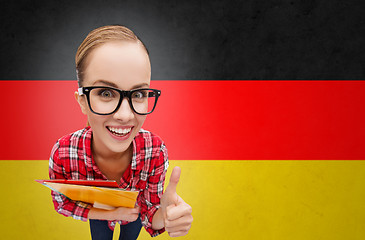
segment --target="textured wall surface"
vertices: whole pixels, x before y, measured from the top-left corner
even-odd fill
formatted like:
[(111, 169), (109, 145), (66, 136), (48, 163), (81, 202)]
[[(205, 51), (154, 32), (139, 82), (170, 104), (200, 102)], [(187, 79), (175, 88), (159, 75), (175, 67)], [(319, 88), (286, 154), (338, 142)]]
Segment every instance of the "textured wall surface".
[[(148, 117), (144, 127), (161, 136), (169, 149), (170, 165), (167, 176), (168, 181), (172, 167), (178, 165), (183, 169), (177, 192), (193, 207), (194, 222), (190, 233), (181, 239), (255, 239), (275, 240), (310, 239), (365, 240), (365, 159), (364, 126), (365, 81), (226, 81), (231, 80), (364, 80), (365, 46), (365, 3), (361, 0), (294, 0), (188, 1), (78, 0), (74, 1), (10, 0), (1, 1), (0, 80), (0, 171), (2, 196), (0, 200), (0, 239), (90, 239), (88, 223), (64, 217), (54, 211), (49, 190), (33, 180), (48, 178), (48, 158), (53, 144), (61, 136), (85, 126), (86, 121), (74, 99), (77, 84), (75, 80), (74, 57), (77, 47), (90, 30), (106, 24), (123, 24), (133, 29), (146, 44), (151, 54), (153, 86), (163, 91), (155, 112)], [(151, 239), (143, 229), (139, 239)], [(156, 239), (170, 239), (166, 233)]]
[(110, 24), (123, 24), (133, 29), (147, 45), (151, 53), (153, 79), (160, 80), (235, 79), (365, 79), (364, 65), (365, 61), (365, 2), (360, 0), (341, 1), (297, 0), (193, 1), (119, 1), (115, 0), (95, 1), (46, 1), (16, 0), (1, 4), (0, 17), (2, 25), (0, 50), (1, 56), (0, 78), (6, 80), (16, 79), (49, 80), (75, 80), (74, 65), (74, 57), (77, 47), (89, 31), (99, 26)]

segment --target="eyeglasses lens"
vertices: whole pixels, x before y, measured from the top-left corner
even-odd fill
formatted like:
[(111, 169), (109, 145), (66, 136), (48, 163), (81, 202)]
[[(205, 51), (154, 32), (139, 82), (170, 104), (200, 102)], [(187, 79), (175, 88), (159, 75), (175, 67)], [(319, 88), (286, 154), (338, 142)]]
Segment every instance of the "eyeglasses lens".
[[(109, 114), (113, 112), (118, 106), (121, 95), (118, 91), (108, 88), (95, 88), (90, 91), (90, 104), (93, 111), (100, 114)], [(155, 105), (157, 97), (153, 90), (136, 90), (131, 92), (131, 101), (130, 101), (133, 106), (135, 112), (141, 114), (150, 113), (153, 109)]]

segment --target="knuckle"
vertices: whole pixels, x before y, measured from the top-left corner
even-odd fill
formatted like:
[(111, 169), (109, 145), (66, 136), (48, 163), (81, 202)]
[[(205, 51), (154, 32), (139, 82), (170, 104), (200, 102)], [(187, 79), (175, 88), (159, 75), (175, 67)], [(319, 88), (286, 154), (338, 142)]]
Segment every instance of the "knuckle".
[(192, 223), (194, 219), (193, 216), (190, 215), (189, 221), (191, 225), (191, 223)]
[(191, 229), (191, 225), (188, 225), (185, 230), (187, 232)]
[(190, 228), (188, 227), (190, 226), (186, 226), (180, 229), (182, 230), (179, 231), (184, 232), (188, 232)]
[(192, 212), (192, 207), (191, 206), (187, 204), (185, 207), (186, 213), (187, 211), (190, 215)]

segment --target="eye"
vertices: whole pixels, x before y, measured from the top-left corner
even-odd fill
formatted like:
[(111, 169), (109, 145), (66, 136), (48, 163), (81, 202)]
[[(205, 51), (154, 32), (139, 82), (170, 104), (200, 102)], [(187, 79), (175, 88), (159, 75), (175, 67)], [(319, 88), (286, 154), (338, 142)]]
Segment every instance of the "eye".
[(134, 99), (141, 99), (147, 97), (147, 91), (143, 90), (139, 90), (141, 91), (137, 91), (133, 92), (131, 97)]
[(97, 94), (100, 96), (104, 98), (110, 98), (114, 97), (114, 94), (112, 90), (108, 89), (100, 89), (99, 93)]

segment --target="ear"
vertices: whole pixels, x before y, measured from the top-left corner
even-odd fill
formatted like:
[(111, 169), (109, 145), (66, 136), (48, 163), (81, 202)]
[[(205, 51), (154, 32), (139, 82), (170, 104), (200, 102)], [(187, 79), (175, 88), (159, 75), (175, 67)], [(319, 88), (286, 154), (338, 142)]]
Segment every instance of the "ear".
[(74, 94), (76, 100), (80, 106), (81, 110), (83, 114), (87, 115), (87, 105), (86, 98), (82, 96), (79, 95), (77, 91)]

